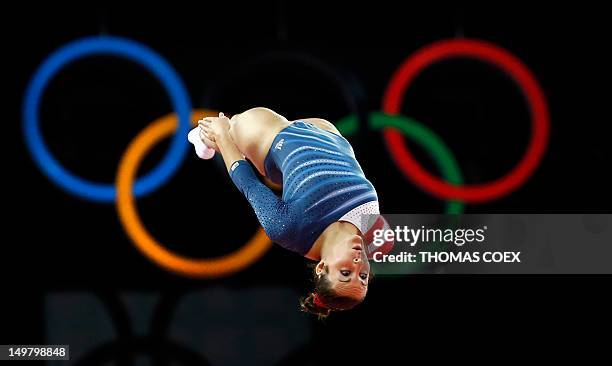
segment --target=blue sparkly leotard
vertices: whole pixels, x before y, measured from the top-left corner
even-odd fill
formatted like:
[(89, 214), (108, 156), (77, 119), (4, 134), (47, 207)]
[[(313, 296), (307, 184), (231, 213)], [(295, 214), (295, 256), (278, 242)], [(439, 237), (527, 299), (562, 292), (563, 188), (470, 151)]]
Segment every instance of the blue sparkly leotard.
[(244, 160), (235, 161), (230, 168), (231, 179), (248, 200), (262, 226), (271, 240), (289, 250), (305, 255), (325, 228), (353, 209), (365, 203), (377, 200), (377, 194), (373, 186), (366, 178), (348, 141), (339, 135), (326, 131), (306, 122), (296, 121), (284, 129), (276, 136), (264, 161), (266, 176), (276, 183), (284, 185), (281, 199), (258, 179), (249, 163)]

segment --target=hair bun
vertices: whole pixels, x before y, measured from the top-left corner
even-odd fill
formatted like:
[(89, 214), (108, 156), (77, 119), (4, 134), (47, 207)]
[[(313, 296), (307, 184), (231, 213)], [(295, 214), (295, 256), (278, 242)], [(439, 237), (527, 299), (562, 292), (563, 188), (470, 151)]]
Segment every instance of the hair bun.
[(331, 313), (331, 309), (320, 305), (320, 301), (316, 301), (317, 295), (314, 293), (310, 293), (308, 296), (300, 300), (300, 308), (302, 311), (310, 313), (316, 315), (320, 318), (325, 318)]

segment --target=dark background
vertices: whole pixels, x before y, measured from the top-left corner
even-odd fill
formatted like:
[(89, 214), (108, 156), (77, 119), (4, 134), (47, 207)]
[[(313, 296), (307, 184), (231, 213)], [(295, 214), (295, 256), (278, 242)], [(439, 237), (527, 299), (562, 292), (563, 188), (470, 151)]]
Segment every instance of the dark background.
[[(240, 2), (132, 6), (103, 4), (93, 7), (25, 4), (4, 14), (3, 30), (8, 87), (5, 149), (6, 231), (2, 257), (4, 310), (1, 327), (3, 344), (61, 342), (62, 335), (92, 334), (91, 349), (103, 343), (96, 341), (96, 314), (61, 324), (67, 329), (49, 329), (49, 319), (73, 315), (57, 314), (50, 298), (82, 293), (100, 300), (118, 324), (130, 323), (120, 315), (124, 306), (138, 312), (138, 300), (149, 293), (158, 296), (155, 331), (136, 340), (128, 334), (119, 334), (117, 345), (102, 351), (128, 363), (133, 350), (151, 356), (156, 362), (176, 355), (163, 347), (163, 319), (171, 318), (174, 300), (215, 288), (239, 293), (255, 291), (239, 308), (215, 314), (219, 319), (249, 317), (254, 337), (266, 338), (265, 328), (282, 332), (284, 317), (263, 317), (254, 304), (273, 300), (256, 291), (264, 287), (304, 294), (310, 288), (309, 271), (303, 259), (276, 246), (251, 267), (229, 278), (202, 280), (184, 278), (158, 268), (139, 254), (122, 230), (113, 205), (88, 202), (65, 193), (50, 182), (33, 164), (20, 132), (22, 96), (29, 78), (49, 53), (76, 38), (99, 34), (122, 36), (147, 44), (172, 64), (185, 83), (194, 107), (207, 107), (233, 113), (255, 106), (267, 106), (292, 119), (315, 116), (334, 121), (352, 113), (337, 85), (317, 71), (292, 62), (247, 65), (270, 52), (309, 54), (327, 64), (349, 86), (360, 114), (380, 110), (384, 89), (400, 62), (421, 47), (441, 39), (457, 37), (476, 38), (492, 42), (514, 53), (532, 70), (545, 91), (551, 114), (550, 142), (544, 160), (526, 184), (502, 199), (466, 206), (466, 213), (610, 213), (609, 90), (609, 31), (605, 11), (589, 6), (536, 6), (532, 4), (481, 7), (461, 3), (428, 8), (391, 2), (336, 5), (308, 2), (244, 3)], [(609, 278), (588, 276), (442, 276), (419, 274), (410, 276), (375, 279), (365, 303), (354, 311), (334, 315), (324, 322), (298, 313), (297, 295), (276, 307), (299, 324), (307, 342), (289, 346), (267, 342), (257, 352), (278, 354), (245, 361), (238, 341), (233, 364), (299, 363), (324, 364), (333, 354), (341, 359), (386, 354), (408, 357), (418, 349), (457, 346), (468, 328), (476, 331), (477, 346), (519, 355), (552, 336), (561, 341), (590, 333), (590, 327), (604, 327), (610, 321)], [(153, 120), (173, 110), (163, 89), (143, 68), (118, 58), (96, 57), (74, 63), (60, 72), (45, 91), (41, 111), (42, 131), (49, 148), (68, 170), (91, 180), (112, 183), (121, 154), (134, 136)], [(403, 114), (413, 117), (440, 135), (457, 159), (466, 183), (486, 182), (503, 175), (520, 159), (529, 137), (529, 116), (523, 96), (513, 82), (493, 67), (470, 60), (455, 60), (434, 65), (421, 74), (404, 96)], [(199, 257), (214, 257), (239, 247), (255, 231), (258, 221), (217, 162), (201, 162), (191, 152), (171, 181), (138, 202), (139, 213), (153, 235), (177, 253)], [(410, 183), (392, 162), (379, 132), (368, 130), (362, 123), (359, 134), (349, 139), (367, 176), (377, 188), (383, 213), (433, 213), (442, 211), (443, 203)], [(167, 146), (161, 143), (145, 161), (140, 174), (156, 164)], [(420, 161), (434, 173), (436, 168), (425, 152), (410, 144)], [(216, 365), (215, 358), (191, 346), (192, 350)], [(392, 339), (406, 345), (405, 349), (391, 347)], [(196, 191), (201, 201), (190, 205)]]

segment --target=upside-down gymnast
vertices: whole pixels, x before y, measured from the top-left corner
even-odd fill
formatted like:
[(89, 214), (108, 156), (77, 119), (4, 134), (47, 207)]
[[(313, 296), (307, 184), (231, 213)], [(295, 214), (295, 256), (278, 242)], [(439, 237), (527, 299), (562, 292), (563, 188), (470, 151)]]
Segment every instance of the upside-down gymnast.
[[(198, 155), (210, 158), (215, 151), (221, 154), (233, 182), (248, 200), (264, 230), (272, 241), (317, 263), (314, 268), (315, 290), (300, 301), (301, 309), (322, 317), (328, 316), (330, 312), (350, 309), (363, 301), (367, 292), (370, 275), (370, 268), (362, 237), (366, 229), (363, 214), (379, 214), (377, 194), (373, 186), (366, 178), (349, 143), (331, 123), (323, 119), (309, 118), (291, 121), (267, 108), (254, 108), (228, 118), (220, 112), (219, 117), (208, 117), (199, 121), (199, 126), (190, 132), (189, 140), (195, 145)], [(258, 179), (246, 157), (262, 175), (283, 187), (282, 199)]]

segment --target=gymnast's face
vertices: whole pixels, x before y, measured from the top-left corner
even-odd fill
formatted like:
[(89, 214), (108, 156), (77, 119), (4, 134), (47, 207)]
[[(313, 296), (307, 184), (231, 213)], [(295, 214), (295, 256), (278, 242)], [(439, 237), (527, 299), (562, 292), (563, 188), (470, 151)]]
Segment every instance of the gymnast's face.
[(370, 266), (365, 251), (362, 238), (358, 235), (354, 236), (342, 243), (338, 243), (324, 259), (323, 257), (315, 269), (319, 275), (327, 265), (327, 277), (332, 283), (333, 289), (340, 294), (360, 299), (366, 296)]

